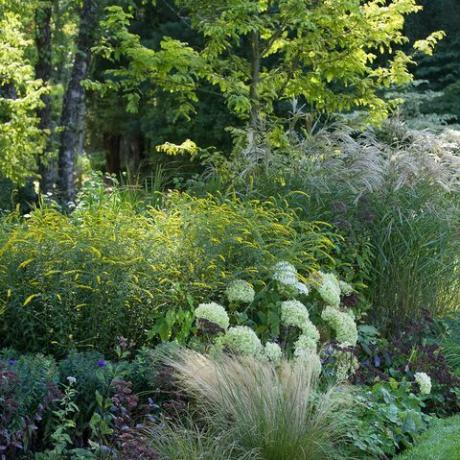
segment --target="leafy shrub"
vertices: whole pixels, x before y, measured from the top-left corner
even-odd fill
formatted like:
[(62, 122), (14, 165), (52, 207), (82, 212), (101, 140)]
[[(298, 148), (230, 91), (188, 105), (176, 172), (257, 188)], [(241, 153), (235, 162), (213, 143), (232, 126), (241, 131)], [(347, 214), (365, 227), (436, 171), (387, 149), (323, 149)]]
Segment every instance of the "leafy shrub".
[(399, 451), (412, 445), (417, 435), (426, 430), (431, 418), (423, 413), (424, 404), (422, 398), (411, 392), (410, 383), (397, 383), (394, 379), (388, 383), (381, 382), (368, 389), (364, 387), (357, 390), (354, 398), (356, 411), (355, 415), (358, 420), (356, 430), (350, 430), (350, 438), (354, 448), (353, 454), (362, 459), (389, 458)]
[(57, 386), (58, 374), (54, 360), (47, 358), (40, 354), (15, 357), (7, 349), (0, 358), (0, 455), (15, 459), (15, 455), (29, 451), (36, 439), (40, 424), (45, 414), (56, 400), (60, 399), (60, 393)]
[(443, 417), (457, 413), (460, 406), (460, 377), (454, 373), (455, 369), (449, 365), (450, 358), (443, 346), (444, 331), (441, 321), (433, 319), (430, 313), (426, 311), (424, 316), (411, 322), (390, 335), (388, 339), (381, 336), (375, 327), (364, 325), (359, 327), (359, 337), (358, 346), (354, 351), (359, 362), (359, 367), (353, 377), (353, 382), (357, 384), (373, 385), (376, 381), (388, 381), (392, 379), (412, 382), (413, 391), (419, 392), (420, 388), (416, 381), (421, 372), (428, 375), (432, 384), (430, 393), (424, 397), (425, 412)]
[(105, 458), (106, 453), (110, 451), (125, 458), (157, 458), (145, 438), (146, 423), (151, 424), (157, 415), (158, 407), (152, 400), (154, 392), (150, 382), (156, 379), (153, 365), (157, 359), (153, 350), (142, 349), (133, 357), (126, 350), (127, 342), (121, 338), (117, 358), (111, 361), (105, 360), (101, 354), (93, 351), (85, 352), (72, 352), (64, 359), (57, 363), (51, 358), (39, 354), (21, 355), (11, 349), (0, 350), (0, 455), (18, 459), (23, 454), (38, 452), (37, 459), (88, 458)]
[(459, 458), (460, 444), (460, 415), (442, 420), (437, 420), (430, 429), (418, 438), (415, 446), (396, 458), (399, 460), (455, 460)]
[(71, 351), (69, 355), (60, 362), (59, 367), (61, 382), (67, 383), (68, 378), (75, 379), (74, 389), (76, 393), (73, 401), (79, 409), (74, 418), (75, 426), (75, 437), (81, 439), (85, 438), (88, 435), (90, 419), (97, 406), (96, 399), (96, 393), (104, 395), (108, 394), (110, 390), (110, 384), (113, 373), (104, 359), (103, 355), (95, 351), (83, 352), (79, 352)]
[(64, 353), (67, 349), (97, 346), (99, 350), (106, 352), (111, 350), (115, 337), (123, 336), (141, 346), (149, 338), (154, 341), (175, 338), (183, 342), (190, 334), (193, 320), (191, 308), (207, 297), (222, 290), (228, 280), (237, 277), (251, 278), (267, 270), (279, 259), (290, 260), (307, 271), (318, 267), (318, 261), (326, 257), (331, 244), (322, 225), (303, 221), (290, 209), (277, 207), (274, 202), (244, 201), (214, 197), (194, 198), (177, 192), (165, 196), (163, 208), (150, 208), (141, 214), (109, 194), (99, 205), (83, 206), (68, 217), (50, 208), (37, 209), (27, 220), (6, 218), (0, 238), (0, 289), (2, 293), (0, 337), (1, 344), (21, 350)]

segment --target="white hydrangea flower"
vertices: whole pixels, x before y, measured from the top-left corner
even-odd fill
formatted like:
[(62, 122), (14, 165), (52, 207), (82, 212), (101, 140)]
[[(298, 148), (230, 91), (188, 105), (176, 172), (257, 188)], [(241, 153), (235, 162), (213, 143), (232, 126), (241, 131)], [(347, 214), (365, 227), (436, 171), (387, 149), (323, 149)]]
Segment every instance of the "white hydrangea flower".
[(336, 307), (340, 306), (340, 297), (341, 293), (338, 279), (333, 274), (329, 273), (326, 274), (321, 272), (318, 272), (320, 278), (319, 280), (319, 284), (316, 288), (321, 297), (327, 305), (330, 305)]
[(294, 326), (302, 329), (305, 323), (309, 321), (309, 314), (307, 308), (300, 301), (294, 300), (287, 301), (283, 301), (281, 304), (281, 319), (282, 323), (286, 326)]
[(206, 320), (216, 324), (224, 330), (228, 329), (230, 321), (229, 317), (224, 307), (214, 302), (208, 303), (202, 303), (195, 309), (194, 314), (196, 318)]
[(282, 359), (282, 351), (280, 347), (277, 343), (272, 342), (268, 342), (265, 344), (265, 348), (264, 353), (266, 358), (271, 362), (276, 364), (277, 363)]
[(305, 335), (300, 335), (294, 345), (294, 358), (298, 358), (302, 356), (307, 352), (316, 352), (317, 346), (317, 342), (312, 338)]
[(307, 295), (310, 293), (310, 288), (309, 290), (308, 286), (301, 282), (296, 282), (294, 286), (300, 294)]
[(320, 334), (317, 328), (311, 321), (312, 320), (307, 320), (301, 327), (303, 335), (311, 339), (316, 343), (318, 342), (320, 338)]
[(422, 394), (426, 394), (427, 395), (431, 393), (432, 384), (431, 379), (429, 375), (423, 372), (416, 372), (414, 376), (416, 382), (419, 386), (421, 395)]
[(321, 316), (324, 321), (335, 331), (337, 341), (342, 345), (347, 346), (355, 346), (358, 338), (357, 326), (353, 318), (350, 314), (343, 312), (332, 306), (328, 306), (323, 309)]
[(236, 326), (230, 328), (225, 335), (220, 338), (219, 343), (221, 346), (226, 347), (231, 351), (245, 355), (254, 356), (262, 356), (264, 349), (260, 340), (253, 330), (249, 327), (245, 326)]
[(353, 287), (348, 283), (343, 281), (339, 281), (339, 287), (342, 294), (346, 296), (351, 295), (354, 291)]
[(350, 376), (354, 374), (359, 367), (359, 363), (356, 357), (351, 353), (346, 351), (342, 351), (338, 350), (334, 355), (336, 362), (336, 378), (338, 383), (346, 381)]
[(283, 284), (290, 285), (294, 285), (297, 281), (297, 271), (295, 267), (290, 263), (285, 261), (281, 261), (276, 264), (273, 269), (273, 279)]
[(312, 353), (310, 356), (310, 362), (313, 368), (313, 374), (317, 376), (319, 376), (321, 373), (322, 369), (322, 365), (320, 357), (318, 354), (319, 353)]
[(295, 344), (294, 353), (294, 357), (296, 361), (300, 364), (307, 364), (312, 366), (313, 372), (317, 377), (321, 373), (322, 367), (321, 361), (319, 356), (316, 350), (316, 343), (309, 338), (302, 335), (298, 339)]
[(303, 283), (298, 280), (298, 276), (297, 269), (291, 264), (285, 261), (281, 261), (276, 264), (273, 269), (273, 279), (277, 281), (283, 285), (293, 288), (299, 293), (304, 295), (308, 295), (310, 291), (308, 287)]
[(247, 282), (243, 280), (236, 280), (231, 282), (228, 286), (226, 290), (226, 295), (229, 302), (246, 303), (248, 304), (253, 302), (255, 296), (255, 292), (252, 286)]

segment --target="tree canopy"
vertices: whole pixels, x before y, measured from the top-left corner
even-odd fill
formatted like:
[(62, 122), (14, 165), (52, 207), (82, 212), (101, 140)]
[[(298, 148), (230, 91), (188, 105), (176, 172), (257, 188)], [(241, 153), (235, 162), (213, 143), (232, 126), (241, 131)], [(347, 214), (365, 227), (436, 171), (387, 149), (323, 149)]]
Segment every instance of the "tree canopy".
[[(228, 127), (248, 128), (248, 132), (263, 133), (286, 123), (293, 102), (313, 112), (331, 114), (357, 112), (370, 123), (382, 123), (396, 102), (384, 93), (413, 81), (413, 69), (419, 54), (430, 55), (443, 33), (434, 29), (415, 36), (405, 27), (406, 19), (422, 10), (415, 0), (372, 0), (365, 2), (358, 0), (269, 0), (194, 1), (184, 0), (151, 2), (142, 0), (55, 0), (24, 2), (2, 2), (0, 6), (2, 79), (0, 149), (1, 171), (4, 176), (22, 184), (40, 171), (43, 191), (48, 189), (44, 176), (72, 201), (79, 155), (85, 149), (105, 152), (105, 168), (117, 173), (130, 162), (136, 167), (148, 158), (158, 145), (168, 141), (181, 143), (188, 138), (205, 147), (229, 148)], [(30, 33), (34, 29), (50, 31), (41, 37)]]

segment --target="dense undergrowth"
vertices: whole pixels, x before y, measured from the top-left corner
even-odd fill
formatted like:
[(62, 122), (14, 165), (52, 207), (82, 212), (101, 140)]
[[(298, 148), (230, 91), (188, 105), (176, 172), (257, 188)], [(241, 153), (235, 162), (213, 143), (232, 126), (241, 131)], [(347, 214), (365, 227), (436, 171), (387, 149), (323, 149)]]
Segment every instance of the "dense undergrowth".
[(416, 132), (396, 120), (376, 130), (363, 133), (340, 126), (295, 137), (286, 132), (285, 143), (273, 147), (265, 164), (253, 160), (247, 152), (226, 160), (216, 154), (202, 158), (205, 174), (180, 183), (180, 190), (143, 191), (117, 186), (112, 177), (110, 189), (100, 176), (93, 176), (83, 188), (75, 211), (64, 215), (53, 202), (44, 202), (25, 217), (16, 212), (2, 215), (0, 229), (0, 453), (8, 458), (69, 459), (274, 459), (391, 458), (413, 445), (437, 418), (450, 416), (460, 411), (460, 382), (458, 300), (459, 145), (454, 131)]
[[(140, 345), (152, 341), (175, 339), (184, 342), (191, 333), (193, 318), (192, 312), (201, 300), (218, 295), (229, 280), (242, 277), (255, 283), (263, 281), (277, 260), (289, 260), (306, 274), (319, 267), (320, 262), (328, 264), (332, 246), (327, 225), (301, 220), (290, 207), (279, 208), (273, 201), (244, 201), (234, 198), (213, 197), (197, 198), (176, 192), (162, 196), (162, 207), (150, 207), (141, 213), (119, 203), (116, 195), (107, 200), (77, 210), (69, 217), (52, 208), (45, 207), (35, 211), (27, 219), (12, 215), (4, 220), (1, 231), (2, 247), (0, 255), (2, 302), (2, 343), (20, 350), (63, 353), (72, 348), (96, 348), (107, 352), (115, 336), (124, 336)], [(16, 334), (16, 327), (23, 331), (22, 335)]]

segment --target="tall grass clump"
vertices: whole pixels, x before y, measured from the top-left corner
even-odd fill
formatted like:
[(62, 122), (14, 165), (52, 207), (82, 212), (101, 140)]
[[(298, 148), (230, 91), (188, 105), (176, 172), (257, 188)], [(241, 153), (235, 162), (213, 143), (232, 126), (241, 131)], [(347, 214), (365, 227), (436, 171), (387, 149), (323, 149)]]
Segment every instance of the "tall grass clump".
[(162, 460), (258, 460), (261, 458), (254, 452), (246, 452), (235, 444), (230, 433), (215, 432), (208, 427), (201, 427), (197, 426), (191, 417), (179, 423), (165, 422), (159, 430), (152, 432), (155, 448), (159, 453)]
[(51, 352), (59, 354), (74, 348), (85, 349), (94, 347), (103, 352), (111, 349), (118, 335), (135, 341), (138, 345), (174, 338), (184, 343), (193, 330), (193, 309), (202, 301), (219, 294), (233, 277), (243, 277), (249, 281), (279, 260), (289, 260), (308, 271), (315, 269), (330, 250), (330, 242), (323, 226), (300, 220), (293, 210), (279, 208), (271, 201), (243, 200), (209, 196), (198, 198), (176, 192), (162, 195), (159, 206), (146, 208), (123, 200), (116, 190), (94, 197), (90, 203), (82, 203), (69, 217), (50, 207), (37, 208), (27, 219), (11, 214), (0, 222), (0, 346), (12, 346), (19, 350)]
[(333, 223), (335, 231), (345, 238), (337, 247), (336, 259), (346, 264), (353, 271), (361, 273), (360, 280), (368, 286), (367, 295), (372, 315), (380, 324), (395, 325), (420, 315), (425, 308), (436, 314), (458, 309), (460, 288), (459, 267), (460, 241), (458, 229), (460, 218), (460, 137), (457, 131), (445, 129), (438, 133), (410, 130), (402, 121), (390, 120), (380, 129), (369, 129), (361, 133), (342, 124), (303, 135), (289, 133), (289, 146), (273, 152), (271, 163), (252, 170), (252, 181), (247, 178), (236, 186), (249, 197), (278, 196), (300, 211), (300, 215), (307, 219), (318, 219)]
[(314, 368), (308, 364), (285, 360), (277, 367), (267, 362), (248, 357), (222, 356), (211, 358), (195, 352), (183, 350), (167, 363), (176, 370), (179, 384), (189, 395), (193, 396), (205, 422), (217, 433), (228, 433), (232, 442), (246, 452), (253, 452), (257, 458), (265, 460), (301, 460), (341, 458), (340, 448), (346, 428), (349, 423), (349, 396), (344, 388), (333, 388), (325, 392), (318, 390)]

